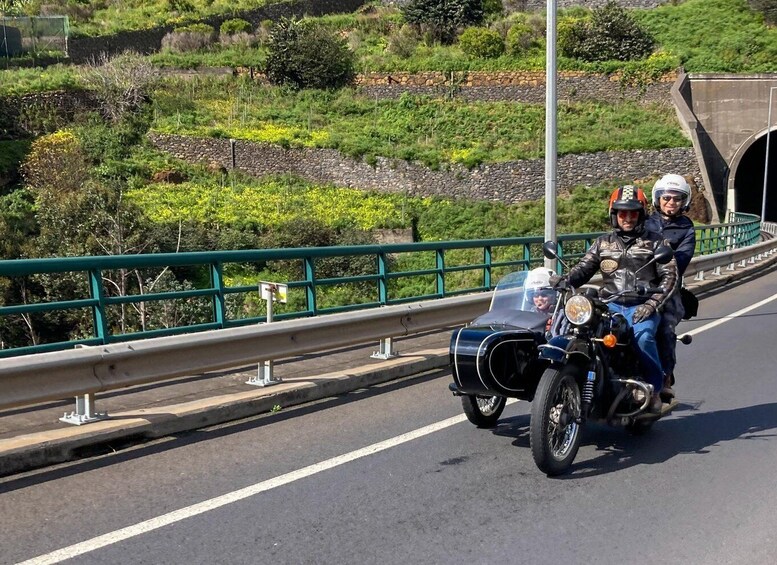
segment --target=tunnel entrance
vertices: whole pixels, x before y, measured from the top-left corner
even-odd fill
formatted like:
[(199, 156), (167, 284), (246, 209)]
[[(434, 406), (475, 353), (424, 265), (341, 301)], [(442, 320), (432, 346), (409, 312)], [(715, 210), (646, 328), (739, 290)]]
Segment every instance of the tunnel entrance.
[[(734, 182), (735, 208), (737, 212), (749, 213), (760, 216), (762, 211), (765, 167), (766, 163), (766, 134), (754, 141), (746, 151), (736, 169)], [(765, 221), (777, 222), (777, 130), (771, 130), (769, 145), (768, 180), (766, 190), (766, 200)]]

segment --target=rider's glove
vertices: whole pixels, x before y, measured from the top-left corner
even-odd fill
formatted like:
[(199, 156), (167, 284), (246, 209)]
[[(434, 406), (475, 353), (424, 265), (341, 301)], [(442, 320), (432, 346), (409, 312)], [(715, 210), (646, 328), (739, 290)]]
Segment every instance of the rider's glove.
[(656, 308), (653, 301), (648, 301), (636, 307), (633, 315), (632, 322), (636, 324), (644, 321), (651, 317), (656, 311)]
[(567, 287), (567, 281), (566, 277), (559, 275), (551, 275), (549, 278), (549, 284), (551, 288), (556, 289), (562, 289)]

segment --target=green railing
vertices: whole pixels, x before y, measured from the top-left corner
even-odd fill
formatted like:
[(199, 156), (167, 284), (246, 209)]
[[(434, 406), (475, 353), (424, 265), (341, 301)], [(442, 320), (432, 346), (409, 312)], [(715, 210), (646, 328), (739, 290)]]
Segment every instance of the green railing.
[[(288, 271), (299, 273), (299, 279), (270, 281), (289, 285), (289, 304), (274, 306), (275, 320), (312, 316), (491, 290), (499, 278), (510, 271), (528, 269), (542, 264), (542, 237), (534, 237), (379, 245), (115, 256), (54, 258), (0, 261), (0, 283), (20, 297), (18, 303), (0, 306), (1, 357), (65, 349), (254, 324), (266, 321), (265, 306), (258, 297), (259, 272), (273, 262), (283, 261)], [(760, 222), (756, 216), (738, 214), (725, 224), (697, 227), (698, 254), (709, 254), (754, 244), (759, 240)], [(558, 238), (560, 257), (572, 262), (583, 255), (599, 233), (562, 235)], [(174, 273), (174, 284), (161, 291), (148, 292), (164, 273)], [(23, 298), (30, 295), (59, 297), (51, 300), (28, 303)], [(196, 281), (184, 289), (178, 283), (182, 280)], [(356, 267), (347, 260), (361, 257)], [(334, 270), (343, 276), (325, 276)], [(342, 270), (333, 261), (346, 263)]]

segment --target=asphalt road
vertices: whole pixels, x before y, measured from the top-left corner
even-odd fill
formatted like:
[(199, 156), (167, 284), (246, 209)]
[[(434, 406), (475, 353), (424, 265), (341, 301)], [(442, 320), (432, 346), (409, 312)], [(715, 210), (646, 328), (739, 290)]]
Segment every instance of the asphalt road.
[[(551, 480), (536, 470), (529, 451), (527, 402), (509, 405), (496, 430), (479, 430), (464, 420), (458, 400), (446, 390), (450, 377), (444, 372), (419, 376), (277, 413), (190, 433), (90, 459), (0, 479), (0, 563), (160, 563), (383, 563), (595, 563), (772, 564), (777, 550), (777, 494), (774, 477), (777, 466), (777, 342), (777, 274), (773, 273), (702, 300), (699, 319), (682, 323), (681, 331), (697, 331), (692, 346), (678, 346), (677, 392), (682, 405), (644, 437), (631, 437), (622, 430), (596, 425), (585, 428), (582, 447), (570, 473)], [(770, 298), (774, 298), (740, 315), (732, 314)]]

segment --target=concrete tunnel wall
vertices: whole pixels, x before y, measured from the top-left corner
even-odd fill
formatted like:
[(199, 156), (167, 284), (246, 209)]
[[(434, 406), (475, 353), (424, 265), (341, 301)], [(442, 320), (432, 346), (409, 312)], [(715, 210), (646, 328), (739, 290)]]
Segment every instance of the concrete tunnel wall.
[(687, 74), (681, 73), (672, 90), (672, 98), (686, 133), (691, 137), (705, 184), (710, 189), (706, 195), (717, 219), (725, 219), (727, 210), (761, 215), (770, 91), (772, 93), (772, 119), (770, 140), (766, 219), (772, 221), (777, 220), (777, 137), (777, 74), (738, 75), (730, 74)]

